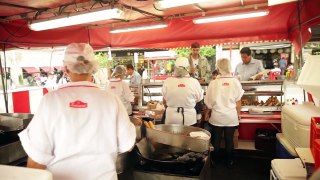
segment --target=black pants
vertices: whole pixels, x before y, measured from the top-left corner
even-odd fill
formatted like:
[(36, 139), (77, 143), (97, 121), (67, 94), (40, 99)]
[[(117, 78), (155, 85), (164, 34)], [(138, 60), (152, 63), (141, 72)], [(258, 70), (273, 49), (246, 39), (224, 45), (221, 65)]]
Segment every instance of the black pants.
[(220, 126), (216, 126), (209, 124), (212, 137), (211, 138), (211, 142), (214, 147), (214, 152), (213, 150), (212, 158), (215, 159), (217, 158), (220, 150), (220, 146), (222, 137), (222, 135), (224, 135), (225, 145), (225, 147), (227, 155), (227, 160), (228, 162), (232, 160), (233, 160), (233, 151), (234, 149), (233, 138), (236, 126), (230, 126), (232, 127), (226, 126), (222, 127)]

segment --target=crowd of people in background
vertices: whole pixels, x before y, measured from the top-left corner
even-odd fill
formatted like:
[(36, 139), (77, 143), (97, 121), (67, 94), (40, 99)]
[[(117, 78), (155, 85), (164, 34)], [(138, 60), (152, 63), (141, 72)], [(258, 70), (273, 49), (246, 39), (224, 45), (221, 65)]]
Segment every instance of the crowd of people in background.
[(42, 86), (50, 88), (54, 88), (53, 89), (60, 85), (65, 84), (70, 81), (69, 77), (62, 71), (56, 71), (54, 72), (44, 72), (32, 74), (29, 74), (26, 79), (29, 86)]

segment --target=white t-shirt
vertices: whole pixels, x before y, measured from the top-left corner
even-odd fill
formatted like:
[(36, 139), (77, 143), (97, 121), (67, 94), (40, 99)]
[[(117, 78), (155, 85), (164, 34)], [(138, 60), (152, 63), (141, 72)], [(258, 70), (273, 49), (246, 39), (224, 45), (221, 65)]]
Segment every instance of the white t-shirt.
[(109, 92), (101, 90), (94, 84), (90, 82), (72, 82), (61, 87), (57, 90), (49, 93), (44, 96), (38, 109), (28, 127), (23, 131), (19, 135), (22, 145), (28, 156), (36, 162), (47, 166), (47, 169), (52, 172), (55, 180), (117, 180), (115, 165), (117, 154), (130, 150), (134, 145), (136, 135), (134, 125), (130, 122), (125, 109), (118, 97)]
[(106, 89), (111, 91), (113, 93), (119, 97), (126, 109), (129, 115), (132, 114), (132, 109), (131, 102), (135, 101), (134, 100), (134, 96), (133, 92), (131, 92), (130, 88), (128, 83), (125, 82), (118, 78), (112, 78)]
[(208, 108), (212, 110), (211, 116), (209, 120), (209, 123), (216, 126), (235, 126), (239, 125), (237, 112), (236, 107), (236, 102), (240, 100), (244, 92), (240, 83), (235, 77), (234, 79), (231, 75), (229, 76), (218, 76), (216, 80), (211, 81), (208, 88), (206, 92), (206, 97), (205, 95), (204, 101)]
[(197, 102), (201, 101), (203, 98), (203, 91), (200, 84), (196, 79), (189, 77), (168, 77), (164, 82), (162, 89), (162, 93), (163, 97), (166, 101), (167, 104), (165, 124), (182, 124), (183, 118), (181, 111), (177, 112), (177, 107), (184, 107), (184, 114), (185, 120), (184, 125), (191, 125), (196, 123), (196, 112), (194, 108)]

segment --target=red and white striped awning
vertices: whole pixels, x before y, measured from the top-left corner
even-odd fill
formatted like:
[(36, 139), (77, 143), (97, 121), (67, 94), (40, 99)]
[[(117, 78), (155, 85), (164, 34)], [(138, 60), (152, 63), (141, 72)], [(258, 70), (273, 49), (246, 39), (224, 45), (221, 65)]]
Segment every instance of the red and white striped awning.
[(30, 74), (37, 73), (41, 72), (38, 70), (40, 69), (38, 69), (34, 67), (22, 67), (23, 70)]

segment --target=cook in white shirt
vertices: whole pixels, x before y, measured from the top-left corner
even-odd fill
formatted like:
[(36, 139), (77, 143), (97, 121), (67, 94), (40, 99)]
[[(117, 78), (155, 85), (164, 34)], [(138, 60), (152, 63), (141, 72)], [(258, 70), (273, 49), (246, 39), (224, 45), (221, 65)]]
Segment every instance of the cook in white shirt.
[(125, 67), (120, 65), (118, 66), (116, 66), (111, 76), (110, 82), (107, 87), (106, 89), (109, 90), (119, 97), (121, 101), (125, 107), (129, 115), (133, 114), (132, 113), (132, 109), (131, 102), (135, 101), (134, 100), (134, 96), (133, 92), (131, 92), (129, 85), (127, 82), (122, 81), (126, 73)]
[(183, 57), (178, 57), (175, 64), (175, 69), (174, 71), (175, 77), (170, 77), (165, 80), (163, 84), (162, 90), (163, 100), (167, 107), (165, 116), (166, 116), (165, 120), (165, 124), (174, 124), (193, 125), (197, 123), (195, 106), (197, 102), (201, 101), (203, 98), (203, 91), (199, 82), (195, 79), (190, 77), (188, 71), (189, 63), (187, 58)]
[(209, 121), (209, 124), (211, 128), (211, 132), (213, 135), (211, 141), (214, 146), (214, 151), (212, 157), (213, 163), (220, 149), (220, 144), (223, 131), (224, 135), (226, 144), (226, 148), (228, 159), (228, 163), (227, 161), (229, 167), (233, 166), (233, 158), (232, 154), (234, 146), (233, 143), (233, 136), (235, 129), (235, 127), (239, 125), (238, 117), (240, 112), (241, 102), (241, 98), (243, 95), (244, 91), (239, 81), (231, 75), (231, 67), (229, 59), (219, 59), (217, 62), (217, 67), (220, 74), (215, 80), (211, 81), (205, 95), (204, 101), (207, 106), (209, 110), (206, 112), (205, 119)]
[(46, 169), (53, 173), (54, 180), (117, 180), (117, 175), (115, 165), (117, 154), (123, 152), (130, 150), (134, 145), (136, 135), (134, 125), (130, 122), (125, 109), (118, 97), (109, 92), (101, 90), (98, 86), (91, 82), (93, 73), (98, 69), (98, 62), (94, 58), (94, 52), (90, 45), (83, 43), (74, 43), (67, 46), (64, 58), (64, 64), (65, 70), (70, 78), (71, 82), (62, 86), (58, 89), (47, 94), (42, 99), (38, 109), (28, 127), (23, 131), (19, 135), (22, 145), (25, 151), (29, 156), (27, 166), (33, 168)]

